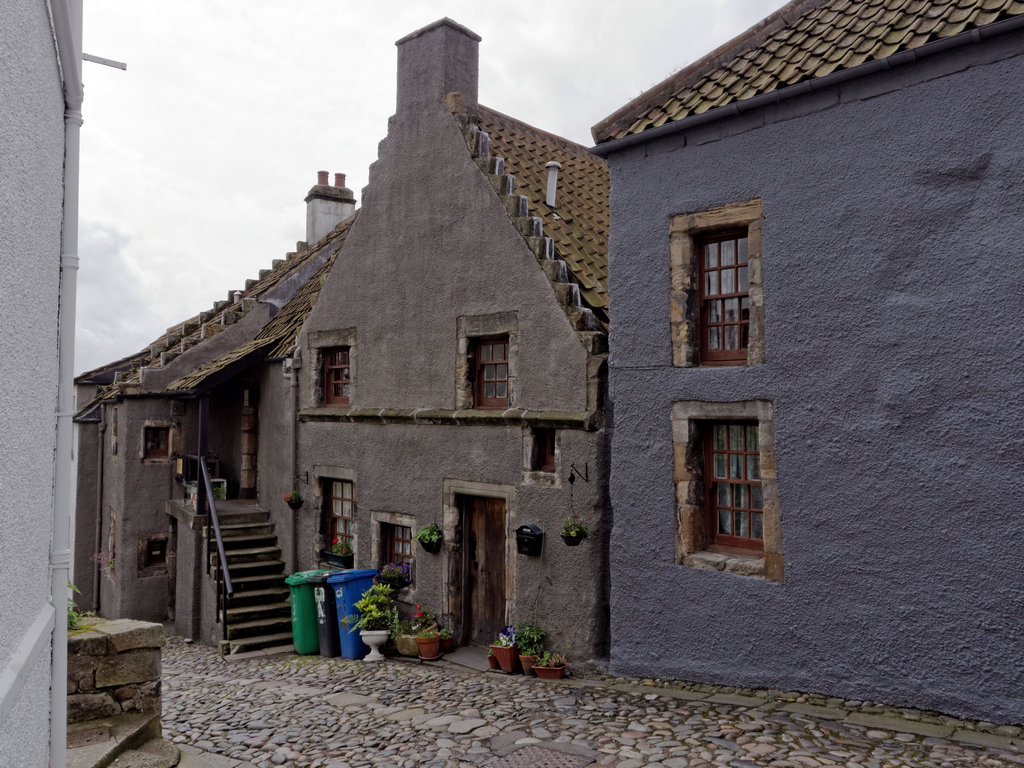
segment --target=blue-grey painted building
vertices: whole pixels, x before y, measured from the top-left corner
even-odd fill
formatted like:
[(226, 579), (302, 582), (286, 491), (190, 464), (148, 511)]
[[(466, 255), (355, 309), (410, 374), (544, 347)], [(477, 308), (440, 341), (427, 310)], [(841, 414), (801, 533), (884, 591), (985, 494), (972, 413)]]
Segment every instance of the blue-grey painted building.
[(610, 291), (615, 322), (611, 337), (611, 671), (799, 691), (928, 708), (1001, 722), (1024, 722), (1023, 502), (1016, 488), (1024, 466), (1024, 369), (1019, 271), (1024, 258), (1024, 2), (969, 2), (795, 2), (622, 108), (593, 128), (597, 153), (607, 158), (612, 181)]

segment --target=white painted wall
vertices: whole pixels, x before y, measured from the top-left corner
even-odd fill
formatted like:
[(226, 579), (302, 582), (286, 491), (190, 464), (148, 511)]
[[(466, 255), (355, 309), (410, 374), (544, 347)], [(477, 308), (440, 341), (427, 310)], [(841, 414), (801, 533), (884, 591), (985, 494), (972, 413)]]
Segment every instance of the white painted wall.
[[(36, 658), (26, 665), (21, 678), (12, 677), (19, 652), (32, 645), (31, 627), (49, 603), (49, 553), (52, 525), (57, 377), (57, 334), (64, 149), (64, 101), (46, 0), (5, 0), (0, 35), (0, 180), (0, 363), (3, 367), (0, 388), (0, 615), (0, 765), (10, 768), (47, 766), (50, 719), (50, 643), (47, 635)], [(10, 687), (14, 678), (24, 682), (17, 690)]]

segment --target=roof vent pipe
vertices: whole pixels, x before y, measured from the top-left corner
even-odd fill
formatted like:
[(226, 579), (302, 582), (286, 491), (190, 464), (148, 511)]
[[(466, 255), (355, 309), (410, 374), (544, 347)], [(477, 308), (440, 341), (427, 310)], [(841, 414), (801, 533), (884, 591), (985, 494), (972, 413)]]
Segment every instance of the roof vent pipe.
[(546, 166), (548, 172), (547, 181), (546, 197), (545, 202), (551, 208), (555, 208), (556, 204), (556, 195), (558, 179), (558, 171), (562, 168), (561, 164), (555, 161), (549, 161)]

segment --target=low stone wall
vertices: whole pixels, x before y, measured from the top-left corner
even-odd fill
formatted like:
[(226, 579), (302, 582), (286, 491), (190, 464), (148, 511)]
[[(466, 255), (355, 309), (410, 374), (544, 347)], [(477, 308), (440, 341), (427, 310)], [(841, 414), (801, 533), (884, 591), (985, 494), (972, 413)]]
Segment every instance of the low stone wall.
[(161, 710), (161, 649), (165, 643), (163, 627), (159, 624), (129, 620), (94, 619), (88, 628), (69, 632), (68, 643), (68, 722), (73, 723), (132, 712), (159, 714)]

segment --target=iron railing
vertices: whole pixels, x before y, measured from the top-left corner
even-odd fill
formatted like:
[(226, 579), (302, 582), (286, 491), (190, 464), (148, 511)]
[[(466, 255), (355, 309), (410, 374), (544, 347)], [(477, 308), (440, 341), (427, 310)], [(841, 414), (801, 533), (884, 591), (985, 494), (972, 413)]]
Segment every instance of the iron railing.
[(206, 525), (206, 541), (207, 573), (212, 576), (211, 545), (215, 540), (218, 566), (216, 570), (217, 606), (216, 619), (222, 626), (223, 639), (227, 639), (227, 612), (228, 600), (233, 594), (233, 588), (218, 517), (214, 495), (205, 456), (188, 456), (188, 458), (198, 460), (200, 478), (202, 482), (202, 488), (198, 490), (198, 510), (203, 508), (204, 494), (209, 511), (211, 525)]

